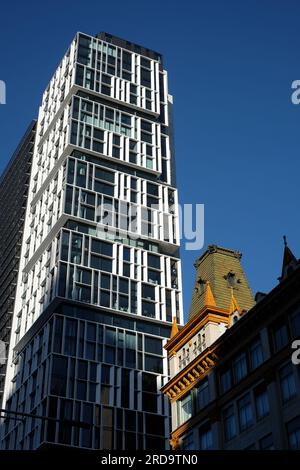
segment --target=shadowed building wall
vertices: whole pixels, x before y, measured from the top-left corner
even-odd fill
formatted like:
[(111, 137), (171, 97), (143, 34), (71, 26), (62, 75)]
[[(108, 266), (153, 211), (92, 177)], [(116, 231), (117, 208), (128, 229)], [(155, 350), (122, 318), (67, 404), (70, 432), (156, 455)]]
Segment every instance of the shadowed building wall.
[(10, 336), (18, 272), (26, 206), (27, 199), (35, 134), (36, 121), (33, 121), (28, 128), (18, 147), (10, 161), (0, 180), (0, 341), (5, 342), (5, 351), (2, 347), (1, 353), (4, 357), (0, 357), (0, 403), (1, 405), (4, 386), (4, 381), (6, 369), (6, 358)]

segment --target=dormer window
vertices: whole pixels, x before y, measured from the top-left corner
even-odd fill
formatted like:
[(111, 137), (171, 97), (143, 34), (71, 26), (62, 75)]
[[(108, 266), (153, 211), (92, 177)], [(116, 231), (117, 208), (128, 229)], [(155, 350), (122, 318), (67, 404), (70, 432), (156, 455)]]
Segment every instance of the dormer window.
[(200, 277), (199, 277), (197, 281), (197, 286), (196, 284), (195, 290), (198, 294), (199, 296), (203, 294), (205, 290), (206, 282), (206, 280), (205, 280)]
[(236, 285), (236, 284), (240, 282), (239, 278), (238, 280), (236, 276), (236, 275), (233, 271), (229, 271), (227, 275), (223, 277), (227, 281), (228, 287), (230, 287), (234, 288)]

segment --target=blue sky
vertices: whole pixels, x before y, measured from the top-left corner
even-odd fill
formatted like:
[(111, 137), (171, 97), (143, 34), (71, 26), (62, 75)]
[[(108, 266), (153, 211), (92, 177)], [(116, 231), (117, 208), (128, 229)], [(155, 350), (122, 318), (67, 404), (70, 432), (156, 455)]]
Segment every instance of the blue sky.
[[(52, 0), (48, 1), (8, 2), (1, 7), (0, 54), (0, 80), (5, 80), (7, 87), (7, 104), (0, 107), (0, 170), (1, 172), (31, 119), (36, 116), (42, 92), (77, 30), (91, 34), (106, 31), (163, 53), (169, 74), (170, 93), (174, 95), (174, 113), (178, 185), (181, 203), (205, 203), (205, 245), (214, 243), (243, 252), (243, 264), (254, 292), (271, 290), (280, 272), (283, 246), (282, 235), (286, 234), (291, 247), (300, 258), (299, 217), (300, 187), (299, 183), (300, 107), (292, 104), (290, 98), (292, 81), (300, 78), (300, 34), (299, 29), (300, 3), (296, 0), (219, 0), (151, 1), (135, 0), (107, 2), (103, 1)], [(193, 262), (200, 252), (182, 250), (185, 311), (188, 310), (194, 276)]]

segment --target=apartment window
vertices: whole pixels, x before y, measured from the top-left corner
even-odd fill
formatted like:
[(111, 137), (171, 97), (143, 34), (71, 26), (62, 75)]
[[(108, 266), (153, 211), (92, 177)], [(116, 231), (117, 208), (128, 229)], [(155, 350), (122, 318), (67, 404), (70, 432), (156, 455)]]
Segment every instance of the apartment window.
[(152, 268), (160, 270), (160, 256), (154, 255), (150, 253), (148, 253), (148, 266)]
[(104, 194), (110, 196), (114, 196), (114, 186), (100, 181), (95, 180), (94, 183), (94, 190), (98, 193)]
[(274, 446), (272, 433), (271, 433), (260, 439), (259, 444), (259, 449), (262, 450), (274, 450), (275, 448)]
[(284, 347), (288, 345), (289, 340), (288, 333), (288, 329), (286, 324), (284, 323), (280, 323), (273, 327), (273, 340), (274, 352), (277, 352), (284, 348)]
[[(53, 351), (58, 352), (56, 353), (61, 353), (62, 341), (63, 320), (64, 319), (60, 316), (57, 316), (56, 318), (55, 316), (55, 326), (54, 330), (53, 347)], [(30, 351), (30, 350), (31, 349), (27, 350)]]
[(159, 189), (158, 185), (154, 184), (148, 182), (147, 185), (147, 193), (152, 196), (157, 197), (159, 196)]
[(102, 77), (101, 78), (102, 82), (108, 85), (111, 85), (111, 76), (106, 75), (102, 73)]
[(264, 385), (264, 387), (260, 387), (255, 390), (254, 392), (255, 398), (256, 414), (258, 419), (261, 419), (269, 414), (270, 410), (269, 405), (269, 401), (267, 389)]
[(155, 301), (155, 288), (153, 285), (149, 285), (142, 283), (142, 296), (144, 299), (151, 300)]
[(182, 424), (183, 423), (192, 417), (192, 397), (190, 393), (188, 393), (185, 397), (178, 401), (179, 421), (178, 425)]
[(69, 232), (63, 231), (62, 235), (61, 244), (61, 259), (64, 261), (68, 261), (69, 243), (70, 245), (69, 239), (70, 235)]
[(142, 66), (149, 69), (151, 68), (151, 64), (150, 60), (144, 57), (141, 57), (141, 66)]
[(177, 261), (173, 260), (171, 260), (171, 280), (172, 288), (178, 288), (178, 276)]
[[(82, 406), (82, 419), (83, 423), (88, 424), (89, 424), (94, 421), (93, 420), (93, 407), (91, 404), (83, 403)], [(85, 447), (92, 447), (92, 430), (90, 427), (87, 429), (83, 429), (82, 432), (82, 446)]]
[(66, 388), (67, 366), (67, 358), (54, 355), (52, 363), (51, 386), (51, 394), (65, 396), (66, 392)]
[(296, 388), (295, 378), (293, 369), (293, 365), (290, 363), (285, 366), (281, 368), (279, 373), (282, 399), (284, 403), (290, 400), (295, 397), (297, 393)]
[(157, 413), (157, 378), (155, 375), (142, 372), (142, 406), (144, 411), (154, 412)]
[(151, 88), (151, 71), (144, 68), (141, 68), (141, 85), (146, 87)]
[(122, 73), (122, 78), (128, 81), (132, 80), (131, 79), (131, 73), (129, 73), (123, 70)]
[(291, 319), (293, 335), (295, 337), (299, 337), (300, 335), (300, 311), (299, 311), (292, 313)]
[(130, 70), (131, 70), (132, 56), (132, 54), (124, 50), (122, 52), (122, 56), (123, 60), (122, 63), (123, 69)]
[(110, 307), (110, 293), (102, 290), (100, 292), (100, 305), (104, 306), (105, 307)]
[(262, 364), (264, 360), (263, 353), (262, 345), (260, 339), (259, 339), (250, 345), (250, 357), (251, 369), (255, 369), (256, 368)]
[(236, 422), (234, 410), (234, 406), (232, 405), (223, 411), (223, 416), (224, 432), (225, 436), (225, 440), (228, 441), (235, 437), (236, 435)]
[(115, 179), (115, 173), (105, 170), (101, 168), (95, 168), (95, 178), (102, 180), (107, 182), (114, 183)]
[(80, 197), (80, 203), (86, 204), (90, 206), (95, 206), (95, 196), (93, 193), (81, 190)]
[(151, 269), (148, 269), (148, 282), (155, 284), (161, 284), (161, 273), (159, 271), (155, 271)]
[(59, 268), (59, 274), (58, 291), (58, 295), (62, 297), (64, 297), (66, 294), (66, 285), (67, 269), (67, 265), (63, 263), (60, 263)]
[(145, 370), (150, 371), (148, 372), (153, 372), (161, 374), (163, 373), (163, 362), (161, 357), (154, 356), (146, 354), (145, 355)]
[(184, 450), (194, 450), (194, 446), (193, 433), (189, 433), (186, 437), (183, 438), (181, 449)]
[(150, 169), (153, 169), (153, 159), (148, 157), (146, 159), (146, 167)]
[(131, 312), (133, 313), (137, 313), (137, 283), (133, 281), (131, 281), (131, 289), (130, 298)]
[(253, 423), (253, 413), (251, 399), (250, 393), (247, 393), (244, 397), (239, 400), (238, 403), (239, 420), (240, 430), (243, 431), (249, 428)]
[(99, 153), (103, 153), (103, 149), (104, 147), (102, 142), (97, 141), (94, 139), (93, 138), (92, 146), (92, 150)]
[(126, 333), (125, 340), (125, 363), (126, 367), (133, 368), (137, 367), (136, 366), (136, 334), (134, 333)]
[(212, 431), (210, 425), (207, 425), (199, 429), (199, 449), (202, 450), (209, 450), (213, 449), (213, 440)]
[(115, 134), (113, 136), (113, 143), (112, 152), (112, 156), (116, 158), (120, 158), (121, 145), (121, 141), (120, 136), (119, 136)]
[(137, 162), (137, 142), (132, 140), (130, 140), (129, 143), (129, 161), (132, 163), (136, 164)]
[(64, 353), (67, 355), (75, 356), (76, 354), (76, 350), (77, 328), (77, 321), (75, 320), (70, 319), (66, 319), (65, 334)]
[[(93, 239), (92, 242), (92, 249), (91, 251), (96, 254), (91, 254), (91, 267), (93, 268), (111, 272), (112, 268), (112, 259), (107, 257), (112, 257), (112, 245), (109, 243), (103, 242)], [(102, 256), (98, 256), (101, 254)]]
[(65, 212), (68, 214), (72, 214), (72, 204), (73, 192), (73, 188), (68, 185), (66, 187), (65, 210)]
[[(126, 249), (126, 252), (123, 248), (123, 275), (129, 277), (130, 277), (131, 272), (130, 255), (130, 249)], [(127, 254), (128, 252), (128, 256), (127, 258)]]
[(232, 376), (231, 369), (229, 368), (220, 373), (220, 382), (221, 392), (224, 393), (229, 390), (232, 386)]
[(141, 123), (141, 139), (142, 141), (147, 143), (148, 144), (152, 144), (152, 123), (145, 121), (142, 120)]
[(197, 389), (196, 393), (197, 399), (197, 410), (200, 410), (206, 406), (209, 402), (209, 384), (207, 379), (205, 379), (200, 385)]
[(162, 355), (163, 353), (162, 345), (162, 341), (159, 339), (153, 337), (145, 336), (145, 352), (148, 352), (154, 354)]
[(91, 300), (91, 289), (92, 288), (83, 286), (75, 285), (74, 292), (74, 299), (79, 301), (86, 302), (90, 302)]
[(240, 382), (247, 374), (247, 360), (246, 353), (240, 353), (233, 361), (233, 367), (234, 379), (236, 383)]
[(154, 318), (155, 318), (156, 314), (155, 309), (155, 303), (144, 300), (142, 300), (142, 315), (147, 317)]
[(300, 450), (300, 416), (298, 416), (298, 417), (294, 419), (287, 424), (287, 431), (289, 443), (289, 448), (292, 450)]
[(137, 87), (136, 85), (130, 84), (130, 103), (135, 104), (133, 105), (137, 105), (137, 96), (138, 92)]
[(76, 268), (76, 274), (75, 278), (76, 282), (80, 283), (85, 284), (91, 285), (92, 276), (92, 272), (91, 270), (83, 269)]
[(163, 435), (165, 426), (165, 418), (162, 416), (156, 416), (152, 414), (147, 413), (145, 416), (145, 430), (147, 434), (158, 435)]
[(69, 422), (72, 418), (73, 405), (71, 400), (61, 400), (60, 405), (60, 417), (59, 434), (58, 441), (62, 443), (63, 444), (71, 444), (72, 426), (69, 425), (68, 420)]
[(80, 235), (76, 235), (74, 232), (72, 235), (71, 255), (71, 261), (72, 263), (81, 264), (82, 254), (82, 236)]
[[(148, 193), (147, 198), (147, 207), (154, 209), (160, 208), (159, 207), (159, 197), (157, 193), (157, 196), (149, 195)], [(149, 189), (149, 184), (148, 187)], [(155, 185), (150, 185), (153, 186)]]
[(77, 162), (77, 173), (76, 184), (77, 186), (86, 187), (86, 182), (87, 166), (85, 163)]
[(120, 158), (120, 148), (116, 146), (113, 146), (112, 151), (112, 156), (115, 158)]

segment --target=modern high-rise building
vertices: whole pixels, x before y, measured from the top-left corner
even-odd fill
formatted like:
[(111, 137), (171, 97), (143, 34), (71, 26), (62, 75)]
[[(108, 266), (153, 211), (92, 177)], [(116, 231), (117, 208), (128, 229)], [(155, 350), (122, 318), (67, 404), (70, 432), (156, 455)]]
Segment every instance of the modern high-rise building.
[(168, 92), (167, 74), (160, 54), (102, 32), (94, 37), (78, 32), (44, 93), (38, 119), (14, 312), (3, 405), (7, 411), (23, 413), (21, 421), (8, 415), (2, 426), (2, 442), (5, 449), (35, 449), (54, 445), (99, 449), (163, 449), (168, 447), (170, 428), (168, 400), (158, 391), (168, 381), (168, 365), (163, 346), (170, 334), (173, 315), (182, 324), (181, 273), (179, 251), (178, 203), (175, 179), (172, 122), (172, 99)]
[(2, 401), (7, 360), (8, 347), (10, 339), (14, 305), (23, 233), (30, 174), (34, 143), (36, 122), (34, 120), (29, 126), (25, 134), (4, 171), (0, 179), (0, 343), (0, 406)]

